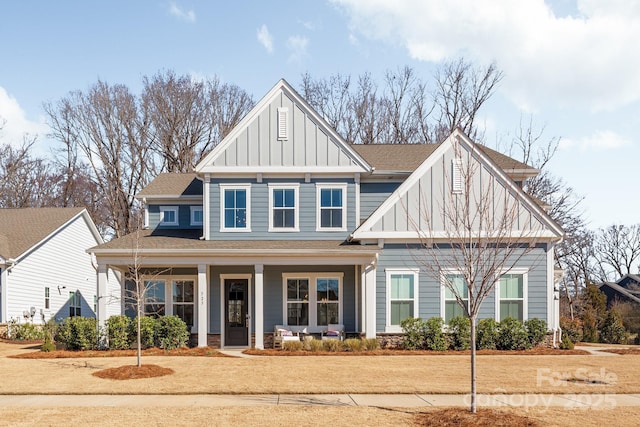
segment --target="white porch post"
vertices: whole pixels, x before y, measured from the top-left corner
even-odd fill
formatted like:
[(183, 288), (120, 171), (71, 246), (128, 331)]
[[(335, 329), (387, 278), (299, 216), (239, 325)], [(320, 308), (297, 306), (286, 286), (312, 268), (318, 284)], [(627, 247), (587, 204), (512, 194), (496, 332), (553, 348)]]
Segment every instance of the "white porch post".
[[(98, 264), (97, 283), (97, 298), (98, 302), (97, 307), (97, 313), (96, 313), (100, 330), (106, 330), (108, 296), (107, 291), (108, 284), (107, 269), (107, 265), (103, 264)], [(108, 339), (105, 335), (103, 344), (108, 345)]]
[(198, 271), (197, 285), (198, 293), (198, 325), (197, 329), (198, 337), (198, 347), (206, 347), (208, 343), (207, 335), (208, 325), (208, 302), (207, 269), (207, 264), (198, 264)]
[(261, 264), (255, 264), (255, 317), (254, 321), (255, 327), (255, 349), (264, 349), (264, 305), (263, 274), (264, 266)]
[(367, 339), (372, 338), (376, 338), (376, 264), (374, 263), (365, 267), (364, 272), (365, 296), (365, 334)]
[(5, 268), (0, 268), (0, 323), (7, 323), (7, 282), (8, 276), (7, 271), (7, 267), (3, 267)]

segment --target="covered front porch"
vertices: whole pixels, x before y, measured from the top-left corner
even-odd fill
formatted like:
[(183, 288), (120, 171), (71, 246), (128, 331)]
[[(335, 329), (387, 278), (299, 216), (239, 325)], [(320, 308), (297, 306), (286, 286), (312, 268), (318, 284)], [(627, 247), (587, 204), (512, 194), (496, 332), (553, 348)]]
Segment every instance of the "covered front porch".
[[(148, 233), (139, 237), (137, 250), (123, 249), (127, 242), (120, 242), (116, 247), (106, 244), (93, 249), (98, 263), (97, 293), (98, 297), (98, 319), (101, 326), (106, 324), (106, 288), (108, 267), (130, 274), (133, 265), (146, 286), (155, 286), (154, 300), (145, 301), (145, 308), (152, 307), (165, 315), (178, 315), (188, 324), (199, 346), (213, 345), (222, 348), (265, 348), (265, 343), (270, 344), (274, 325), (302, 325), (311, 333), (320, 333), (328, 324), (337, 323), (344, 325), (347, 332), (363, 334), (368, 338), (376, 337), (376, 267), (379, 247), (354, 245), (334, 241), (210, 241), (192, 240), (186, 243), (184, 238)], [(125, 299), (126, 280), (122, 274), (123, 313), (131, 309)]]

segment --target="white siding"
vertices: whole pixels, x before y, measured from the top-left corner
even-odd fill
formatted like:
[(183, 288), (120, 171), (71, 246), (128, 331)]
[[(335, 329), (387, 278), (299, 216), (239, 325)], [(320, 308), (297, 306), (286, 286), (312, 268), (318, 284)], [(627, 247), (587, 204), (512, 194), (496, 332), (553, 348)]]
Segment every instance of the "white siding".
[[(44, 322), (53, 317), (57, 319), (67, 317), (69, 313), (68, 301), (70, 292), (79, 290), (83, 298), (81, 314), (86, 317), (95, 317), (94, 308), (94, 296), (97, 292), (97, 274), (92, 264), (90, 255), (85, 250), (98, 244), (83, 217), (80, 216), (48, 239), (42, 242), (15, 265), (11, 269), (7, 276), (7, 320), (16, 319), (24, 323), (23, 312), (35, 306), (36, 314), (33, 319), (34, 323), (42, 323), (41, 309), (44, 313)], [(120, 314), (120, 287), (114, 275), (110, 270), (109, 291), (116, 298), (109, 298), (109, 315)], [(45, 287), (50, 287), (50, 308), (45, 310)]]

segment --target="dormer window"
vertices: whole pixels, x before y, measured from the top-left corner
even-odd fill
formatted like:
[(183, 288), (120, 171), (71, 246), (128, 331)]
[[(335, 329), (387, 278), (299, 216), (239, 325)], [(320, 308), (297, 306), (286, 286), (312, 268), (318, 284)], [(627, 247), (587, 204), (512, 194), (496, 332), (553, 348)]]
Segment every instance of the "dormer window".
[(160, 225), (169, 226), (178, 226), (178, 206), (160, 206)]

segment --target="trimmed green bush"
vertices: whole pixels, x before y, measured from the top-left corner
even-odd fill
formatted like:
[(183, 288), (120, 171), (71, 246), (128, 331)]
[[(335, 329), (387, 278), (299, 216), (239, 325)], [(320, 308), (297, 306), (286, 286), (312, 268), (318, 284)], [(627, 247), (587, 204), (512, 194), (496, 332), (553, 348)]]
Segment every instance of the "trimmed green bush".
[[(156, 319), (148, 316), (142, 316), (140, 319), (141, 343), (142, 349), (154, 347), (156, 340)], [(134, 346), (137, 342), (137, 317), (130, 321), (128, 331), (129, 339)]]
[(425, 323), (425, 331), (424, 336), (426, 348), (435, 351), (446, 351), (449, 346), (447, 339), (443, 331), (444, 321), (441, 317), (431, 317)]
[(568, 334), (564, 334), (563, 333), (562, 338), (560, 345), (560, 349), (567, 350), (573, 350), (574, 348), (574, 344), (570, 338)]
[(426, 347), (425, 338), (426, 324), (421, 318), (407, 318), (400, 322), (404, 333), (402, 340), (402, 345), (404, 349), (412, 350), (423, 349)]
[(547, 334), (548, 330), (546, 321), (538, 318), (533, 318), (524, 322), (524, 325), (527, 331), (529, 343), (531, 347), (537, 346), (543, 342)]
[(183, 320), (176, 316), (163, 316), (158, 319), (156, 323), (156, 340), (157, 347), (167, 350), (178, 348), (186, 346), (190, 336), (187, 325)]
[(45, 336), (42, 325), (37, 325), (30, 323), (15, 323), (11, 325), (11, 339), (20, 340), (43, 340)]
[(486, 318), (480, 320), (476, 329), (476, 345), (477, 349), (483, 349), (496, 350), (499, 337), (499, 323), (492, 318)]
[(497, 345), (497, 349), (502, 350), (520, 350), (530, 348), (528, 333), (523, 323), (516, 319), (511, 317), (507, 317), (500, 322)]
[(600, 332), (600, 338), (601, 342), (613, 344), (622, 344), (627, 342), (627, 333), (619, 313), (614, 309), (610, 309), (607, 313), (603, 320)]
[(95, 318), (77, 317), (67, 317), (59, 326), (55, 338), (56, 341), (62, 343), (67, 350), (92, 350), (98, 348), (98, 340), (97, 321)]
[(573, 319), (564, 316), (560, 318), (560, 327), (562, 330), (563, 335), (568, 335), (568, 338), (574, 343), (579, 342), (583, 340), (583, 325), (581, 320), (577, 318)]
[(130, 349), (130, 338), (129, 334), (130, 328), (130, 318), (124, 315), (119, 315), (117, 316), (111, 316), (107, 321), (108, 341), (109, 349), (115, 350), (122, 349)]
[(458, 316), (450, 319), (448, 326), (448, 334), (450, 347), (455, 350), (465, 350), (470, 348), (470, 319), (463, 316)]

